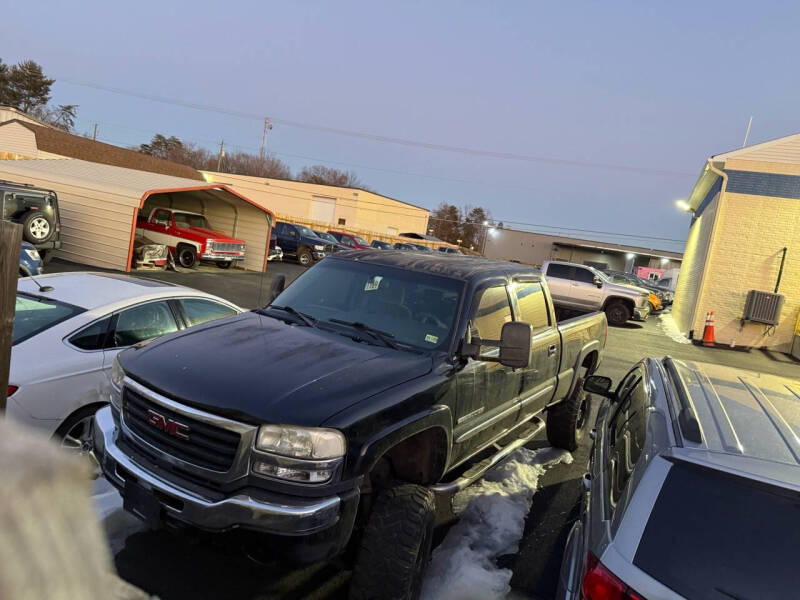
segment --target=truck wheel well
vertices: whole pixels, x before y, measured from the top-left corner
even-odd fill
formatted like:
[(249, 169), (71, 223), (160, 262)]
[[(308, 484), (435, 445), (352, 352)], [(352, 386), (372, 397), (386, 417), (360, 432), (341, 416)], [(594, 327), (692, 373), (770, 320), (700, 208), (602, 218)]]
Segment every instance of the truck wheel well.
[(395, 478), (404, 482), (425, 485), (434, 483), (439, 479), (444, 468), (447, 455), (447, 439), (443, 430), (437, 426), (420, 432), (404, 440), (386, 452), (384, 456), (390, 464)]
[(589, 374), (593, 373), (597, 365), (598, 355), (597, 351), (592, 351), (587, 354), (583, 361), (581, 366), (587, 369), (586, 373)]
[(611, 303), (616, 302), (622, 302), (628, 306), (633, 313), (635, 305), (632, 299), (621, 297), (613, 296), (606, 299), (603, 306), (604, 311)]

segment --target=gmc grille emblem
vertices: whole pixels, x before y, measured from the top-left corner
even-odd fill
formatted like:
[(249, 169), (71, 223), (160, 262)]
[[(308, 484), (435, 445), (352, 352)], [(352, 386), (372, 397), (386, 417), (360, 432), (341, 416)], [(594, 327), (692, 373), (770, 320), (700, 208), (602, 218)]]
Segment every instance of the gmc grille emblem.
[(165, 417), (162, 415), (148, 408), (146, 419), (147, 424), (174, 437), (184, 440), (189, 440), (189, 435), (190, 430), (189, 426)]

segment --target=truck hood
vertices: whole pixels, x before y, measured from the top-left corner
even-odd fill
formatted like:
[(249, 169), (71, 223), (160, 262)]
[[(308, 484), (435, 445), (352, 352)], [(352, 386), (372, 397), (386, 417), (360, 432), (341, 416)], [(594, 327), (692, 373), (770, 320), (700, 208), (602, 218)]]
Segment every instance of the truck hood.
[(120, 353), (120, 364), (129, 376), (140, 383), (177, 401), (216, 414), (252, 424), (277, 423), (318, 426), (335, 414), (364, 399), (428, 373), (432, 364), (430, 356), (410, 353), (354, 341), (348, 337), (314, 328), (288, 324), (276, 319), (251, 312), (187, 330)]
[(228, 236), (223, 233), (205, 228), (193, 227), (187, 228), (179, 228), (183, 231), (188, 231), (195, 235), (207, 238), (211, 238), (215, 241), (225, 243), (234, 243), (245, 244), (244, 240), (239, 240)]

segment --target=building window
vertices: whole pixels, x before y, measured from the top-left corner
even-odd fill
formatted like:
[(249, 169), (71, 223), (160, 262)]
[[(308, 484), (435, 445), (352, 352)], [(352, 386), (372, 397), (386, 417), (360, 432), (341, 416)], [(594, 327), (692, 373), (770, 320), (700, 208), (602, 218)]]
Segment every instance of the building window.
[(342, 226), (346, 225), (346, 219), (344, 218), (338, 218), (338, 225)]

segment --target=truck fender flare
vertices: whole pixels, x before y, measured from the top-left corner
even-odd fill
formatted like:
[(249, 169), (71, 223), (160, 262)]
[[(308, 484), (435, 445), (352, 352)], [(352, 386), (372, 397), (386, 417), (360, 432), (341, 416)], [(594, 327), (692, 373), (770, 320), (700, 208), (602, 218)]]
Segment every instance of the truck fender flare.
[[(596, 351), (599, 357), (601, 350), (601, 346), (600, 341), (595, 340), (586, 344), (581, 350), (577, 357), (572, 369), (572, 379), (567, 392), (563, 397), (550, 405), (551, 406), (560, 402), (564, 399), (571, 397), (575, 390), (579, 377), (580, 369), (585, 359), (591, 352)], [(597, 366), (600, 360), (597, 360), (587, 373), (591, 374)]]
[(200, 242), (195, 242), (191, 240), (181, 238), (176, 242), (175, 246), (176, 250), (180, 245), (184, 245), (193, 246), (199, 255), (201, 246)]
[(630, 305), (632, 312), (636, 305), (634, 300), (630, 298), (623, 296), (617, 296), (613, 295), (606, 298), (603, 304), (601, 311), (603, 311), (607, 308), (610, 303), (617, 301), (621, 301), (629, 305)]
[(444, 405), (437, 405), (424, 412), (415, 414), (380, 431), (368, 439), (361, 448), (355, 467), (356, 472), (364, 474), (369, 473), (378, 461), (390, 450), (405, 440), (424, 431), (432, 429), (440, 429), (447, 439), (446, 457), (442, 467), (442, 472), (438, 474), (440, 479), (450, 461), (452, 442), (452, 414), (450, 408)]

